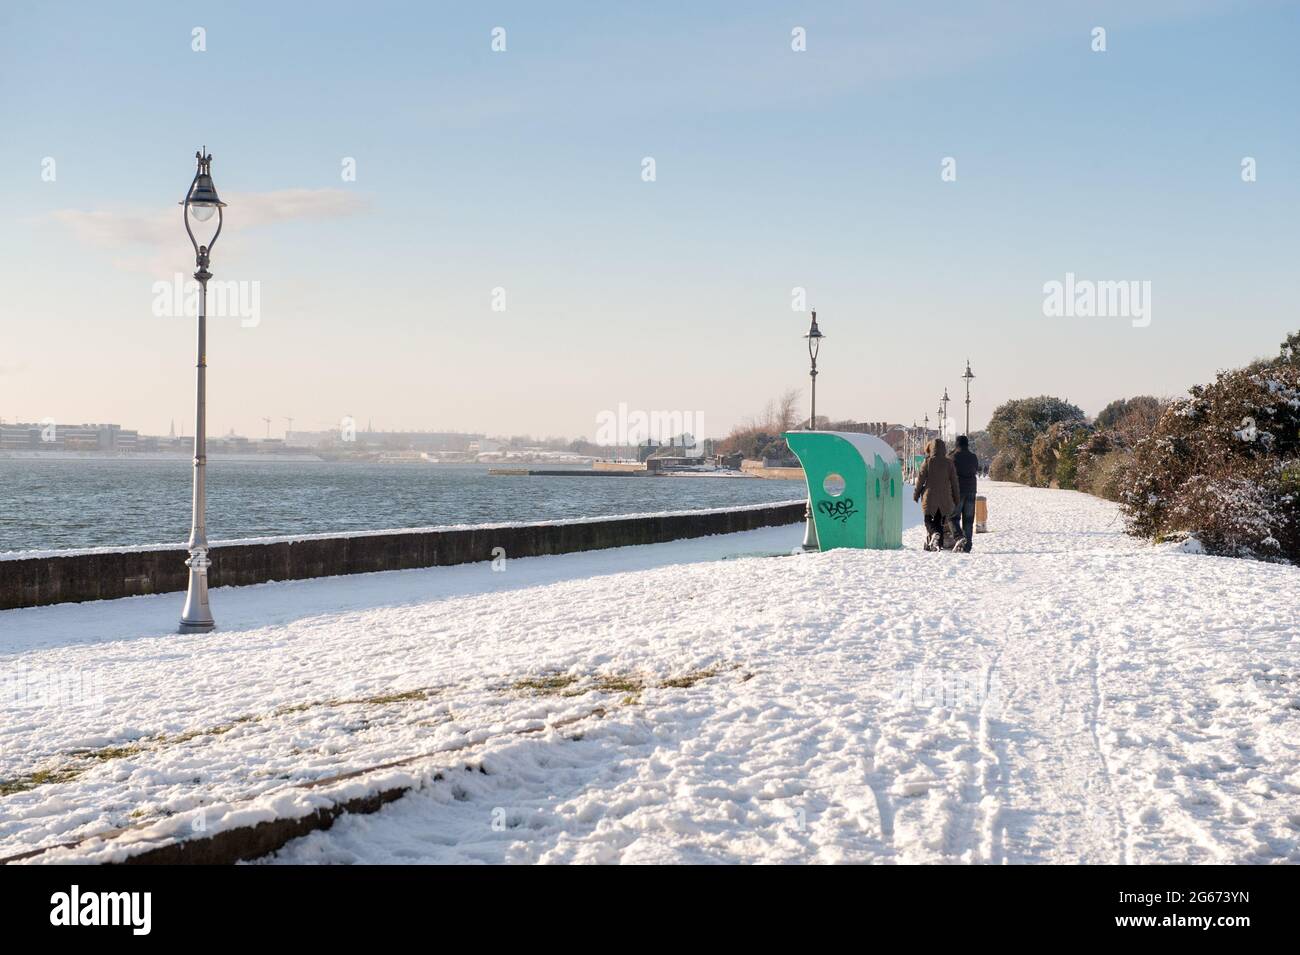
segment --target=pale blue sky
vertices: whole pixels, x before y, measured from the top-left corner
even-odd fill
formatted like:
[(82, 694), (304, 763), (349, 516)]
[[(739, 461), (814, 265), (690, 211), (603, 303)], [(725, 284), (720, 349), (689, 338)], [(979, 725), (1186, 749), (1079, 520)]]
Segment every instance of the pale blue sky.
[[(956, 397), (966, 354), (975, 366), (975, 426), (1005, 398), (1053, 392), (1095, 412), (1114, 396), (1172, 393), (1275, 348), (1297, 326), (1295, 296), (1300, 4), (1271, 3), (1048, 3), (828, 4), (723, 3), (411, 4), (36, 4), (0, 7), (0, 418), (115, 421), (156, 433), (192, 417), (192, 321), (152, 315), (153, 282), (194, 268), (178, 211), (198, 145), (207, 144), (229, 216), (212, 265), (218, 278), (261, 282), (261, 324), (212, 323), (209, 430), (264, 434), (263, 414), (313, 429), (351, 414), (376, 426), (594, 435), (598, 412), (619, 406), (699, 412), (717, 435), (785, 389), (806, 386), (805, 315), (790, 311), (790, 288), (805, 286), (825, 332), (817, 408), (830, 416), (909, 421), (933, 410), (945, 385)], [(1150, 280), (1153, 320), (1044, 317), (1042, 285), (1069, 273), (1096, 280)], [(1258, 182), (1241, 182), (1242, 157), (1258, 160)], [(1107, 28), (1107, 52), (1090, 50), (1092, 27)], [(957, 182), (940, 181), (943, 157), (956, 157)], [(494, 26), (507, 29), (507, 52), (489, 49)], [(789, 49), (794, 26), (807, 29), (807, 52)], [(657, 182), (641, 181), (642, 157), (656, 158)], [(356, 157), (357, 181), (340, 180), (342, 158)], [(194, 26), (207, 29), (207, 52), (190, 49)], [(506, 312), (490, 310), (496, 286), (506, 288)], [(43, 158), (54, 157), (58, 178), (42, 182)]]

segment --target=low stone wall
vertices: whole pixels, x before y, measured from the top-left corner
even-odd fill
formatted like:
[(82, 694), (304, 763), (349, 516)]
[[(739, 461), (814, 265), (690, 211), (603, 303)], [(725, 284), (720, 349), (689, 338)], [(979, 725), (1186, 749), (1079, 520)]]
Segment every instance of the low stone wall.
[[(209, 577), (211, 587), (248, 585), (276, 581), (489, 561), (497, 547), (509, 558), (569, 553), (730, 533), (799, 522), (805, 516), (803, 503), (669, 514), (596, 519), (580, 521), (380, 532), (211, 545)], [(76, 552), (0, 560), (0, 610), (185, 590), (188, 582), (187, 553), (180, 547)]]
[(749, 475), (761, 478), (772, 479), (803, 480), (805, 476), (802, 467), (768, 467), (762, 461), (746, 459), (741, 462), (741, 471)]

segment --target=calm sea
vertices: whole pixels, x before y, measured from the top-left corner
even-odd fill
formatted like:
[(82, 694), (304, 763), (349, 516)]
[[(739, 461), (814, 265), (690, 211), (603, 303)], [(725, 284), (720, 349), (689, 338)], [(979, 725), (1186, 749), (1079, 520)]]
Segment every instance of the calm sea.
[[(214, 456), (208, 464), (208, 531), (210, 540), (453, 524), (548, 520), (795, 500), (803, 495), (803, 482), (751, 479), (491, 476), (486, 465), (380, 464), (224, 460)], [(188, 535), (191, 503), (191, 469), (189, 460), (146, 461), (117, 458), (37, 460), (0, 458), (0, 551), (184, 542)]]

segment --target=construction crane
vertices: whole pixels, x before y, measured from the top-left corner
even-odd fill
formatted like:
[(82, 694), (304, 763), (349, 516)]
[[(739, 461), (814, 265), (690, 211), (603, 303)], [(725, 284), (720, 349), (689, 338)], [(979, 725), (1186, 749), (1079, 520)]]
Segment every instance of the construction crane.
[(270, 438), (270, 425), (272, 421), (272, 417), (263, 417), (263, 419), (266, 424), (266, 437), (268, 441)]
[(288, 423), (288, 427), (286, 431), (286, 441), (290, 431), (292, 431), (293, 418), (287, 416), (283, 419)]

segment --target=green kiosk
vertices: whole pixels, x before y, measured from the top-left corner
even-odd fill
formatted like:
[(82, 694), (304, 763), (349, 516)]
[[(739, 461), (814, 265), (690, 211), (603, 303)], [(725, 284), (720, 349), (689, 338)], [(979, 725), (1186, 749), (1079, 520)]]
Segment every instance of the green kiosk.
[(905, 492), (899, 459), (889, 445), (875, 435), (821, 431), (795, 431), (782, 435), (803, 466), (819, 548), (823, 551), (841, 547), (864, 549), (900, 549), (902, 545), (902, 496)]

